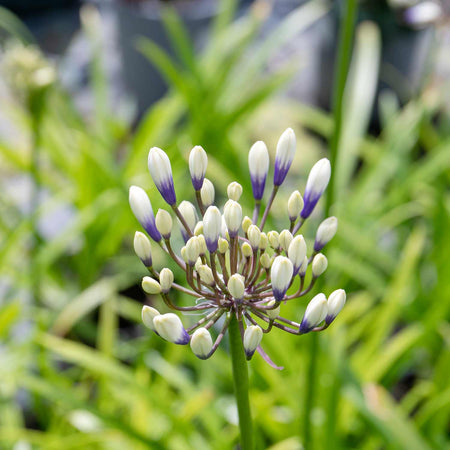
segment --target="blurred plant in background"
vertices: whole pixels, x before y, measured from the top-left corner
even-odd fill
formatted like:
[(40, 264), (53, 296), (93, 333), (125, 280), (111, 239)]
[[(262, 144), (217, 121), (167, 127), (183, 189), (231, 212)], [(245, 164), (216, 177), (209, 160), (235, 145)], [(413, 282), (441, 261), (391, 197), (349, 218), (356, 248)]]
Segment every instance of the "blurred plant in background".
[[(450, 304), (448, 224), (450, 220), (449, 176), (450, 157), (449, 122), (442, 85), (431, 85), (401, 108), (389, 90), (379, 96), (381, 131), (378, 136), (367, 135), (380, 49), (380, 35), (372, 24), (359, 24), (355, 37), (349, 78), (342, 77), (340, 118), (275, 94), (294, 72), (290, 66), (275, 74), (263, 70), (269, 57), (301, 29), (326, 14), (326, 7), (314, 1), (292, 12), (278, 28), (264, 38), (258, 36), (265, 17), (259, 9), (233, 22), (234, 1), (226, 1), (213, 26), (213, 35), (201, 55), (195, 55), (176, 16), (169, 10), (164, 19), (179, 59), (175, 62), (148, 40), (138, 44), (170, 81), (171, 91), (149, 110), (133, 132), (131, 124), (117, 116), (109, 100), (102, 62), (101, 21), (95, 11), (85, 9), (84, 29), (91, 42), (90, 82), (95, 105), (91, 116), (81, 114), (56, 79), (46, 91), (37, 145), (34, 141), (34, 115), (20, 99), (2, 85), (0, 156), (1, 163), (0, 230), (1, 299), (0, 308), (0, 445), (6, 448), (179, 449), (230, 449), (237, 441), (236, 414), (226, 353), (220, 350), (200, 371), (195, 357), (146, 333), (138, 326), (143, 300), (136, 285), (145, 272), (129, 251), (135, 224), (127, 205), (128, 186), (139, 183), (152, 195), (156, 192), (143, 175), (142, 163), (151, 144), (167, 149), (180, 196), (189, 197), (182, 189), (186, 156), (183, 150), (201, 142), (211, 153), (209, 169), (217, 182), (218, 201), (232, 178), (241, 182), (244, 192), (250, 192), (244, 149), (258, 136), (272, 146), (285, 123), (295, 123), (301, 151), (291, 165), (296, 190), (313, 161), (328, 155), (326, 142), (334, 136), (336, 152), (333, 213), (339, 217), (339, 231), (328, 251), (329, 264), (336, 268), (319, 290), (330, 291), (337, 285), (352, 293), (339, 319), (317, 342), (316, 381), (312, 408), (308, 411), (302, 401), (309, 392), (309, 334), (302, 345), (277, 330), (264, 337), (266, 349), (286, 368), (280, 375), (255, 356), (250, 374), (257, 448), (294, 449), (304, 445), (305, 428), (309, 429), (307, 448), (383, 448), (440, 449), (448, 447), (450, 339), (448, 323)], [(38, 148), (39, 185), (37, 200), (29, 207), (33, 183), (32, 158)], [(279, 227), (287, 199), (281, 194), (274, 203), (270, 227)], [(39, 274), (39, 301), (34, 297), (35, 285), (24, 265), (32, 254), (34, 274)], [(284, 312), (291, 317), (302, 317), (303, 309), (289, 301)], [(167, 312), (157, 298), (149, 296), (150, 305)], [(176, 304), (185, 305), (184, 296), (176, 296)], [(320, 222), (319, 211), (310, 220)], [(164, 262), (163, 252), (153, 256)]]

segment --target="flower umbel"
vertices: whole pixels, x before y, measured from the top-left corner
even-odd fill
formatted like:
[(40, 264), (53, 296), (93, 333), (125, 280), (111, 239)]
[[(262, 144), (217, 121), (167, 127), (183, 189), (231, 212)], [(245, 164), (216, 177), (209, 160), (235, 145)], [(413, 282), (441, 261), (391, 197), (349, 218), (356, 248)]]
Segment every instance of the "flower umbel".
[[(275, 197), (286, 176), (294, 156), (296, 142), (293, 130), (288, 128), (283, 134), (278, 144), (272, 188), (261, 221), (259, 215), (269, 164), (268, 152), (264, 143), (259, 141), (250, 149), (249, 164), (255, 207), (251, 218), (244, 215), (239, 200), (243, 187), (235, 181), (227, 188), (228, 200), (221, 209), (214, 205), (214, 186), (205, 176), (208, 158), (202, 147), (195, 146), (190, 155), (189, 168), (197, 205), (185, 200), (177, 204), (169, 158), (163, 150), (153, 147), (149, 155), (149, 170), (158, 189), (175, 214), (177, 221), (166, 210), (159, 210), (155, 220), (148, 198), (143, 190), (134, 186), (130, 192), (130, 204), (138, 220), (150, 236), (174, 261), (186, 274), (187, 288), (177, 283), (171, 270), (164, 267), (159, 273), (152, 264), (150, 243), (142, 233), (136, 233), (134, 249), (152, 276), (145, 276), (142, 283), (144, 291), (153, 295), (159, 294), (169, 308), (176, 311), (200, 313), (202, 317), (189, 328), (185, 328), (180, 318), (173, 313), (161, 314), (154, 308), (144, 306), (142, 316), (145, 325), (166, 340), (181, 345), (189, 344), (195, 355), (201, 359), (207, 359), (215, 352), (227, 330), (232, 318), (236, 317), (247, 359), (258, 351), (269, 364), (276, 367), (260, 346), (264, 334), (275, 328), (297, 335), (325, 330), (331, 323), (345, 304), (345, 291), (335, 290), (328, 299), (322, 292), (311, 300), (300, 323), (281, 317), (282, 303), (306, 296), (312, 289), (317, 279), (327, 268), (327, 258), (320, 252), (337, 231), (337, 218), (327, 218), (320, 226), (310, 250), (303, 236), (297, 233), (318, 202), (328, 183), (330, 172), (329, 160), (322, 159), (313, 168), (309, 176), (304, 197), (297, 191), (292, 192), (287, 207), (286, 230), (264, 232), (264, 226)], [(192, 306), (180, 306), (171, 301), (170, 292), (175, 289), (196, 299)], [(173, 223), (178, 223), (185, 244), (177, 255), (172, 246)], [(214, 324), (220, 325), (216, 332), (212, 331)]]

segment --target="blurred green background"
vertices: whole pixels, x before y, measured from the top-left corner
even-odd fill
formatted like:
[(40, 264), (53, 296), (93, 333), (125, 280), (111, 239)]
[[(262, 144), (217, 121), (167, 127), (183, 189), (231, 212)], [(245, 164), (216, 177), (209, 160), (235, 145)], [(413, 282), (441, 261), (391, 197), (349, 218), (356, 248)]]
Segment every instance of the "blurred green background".
[[(272, 27), (266, 27), (272, 17), (270, 2), (259, 1), (236, 17), (237, 1), (224, 0), (211, 22), (203, 47), (196, 51), (177, 9), (162, 9), (161, 22), (168, 36), (170, 52), (151, 39), (140, 39), (135, 44), (169, 85), (168, 91), (141, 114), (126, 114), (111, 97), (111, 84), (104, 62), (103, 16), (90, 4), (81, 11), (82, 34), (87, 43), (89, 112), (77, 107), (77, 93), (69, 92), (59, 78), (58, 64), (40, 53), (27, 29), (6, 8), (0, 11), (2, 33), (0, 129), (0, 449), (233, 449), (239, 441), (230, 365), (226, 342), (210, 360), (200, 362), (188, 348), (167, 344), (142, 326), (139, 315), (144, 302), (165, 310), (157, 298), (145, 297), (139, 285), (145, 270), (131, 248), (135, 229), (140, 229), (128, 205), (128, 187), (135, 183), (147, 189), (155, 210), (164, 206), (146, 169), (147, 150), (155, 145), (165, 149), (171, 158), (177, 195), (181, 199), (193, 199), (186, 158), (193, 145), (201, 144), (210, 156), (207, 177), (214, 182), (219, 205), (224, 200), (227, 183), (236, 180), (244, 186), (243, 202), (250, 214), (252, 203), (246, 152), (257, 139), (266, 141), (273, 160), (277, 138), (288, 125), (296, 130), (298, 149), (288, 179), (274, 205), (273, 226), (286, 227), (286, 199), (295, 188), (303, 192), (308, 171), (320, 156), (333, 159), (333, 204), (322, 200), (303, 232), (311, 239), (327, 208), (339, 219), (339, 232), (325, 252), (330, 262), (322, 284), (309, 296), (343, 287), (348, 293), (347, 305), (332, 326), (321, 335), (297, 337), (276, 330), (264, 337), (264, 347), (282, 371), (273, 370), (257, 354), (249, 365), (257, 449), (397, 449), (420, 450), (450, 448), (450, 257), (450, 118), (448, 108), (448, 78), (437, 75), (432, 62), (419, 87), (400, 98), (387, 82), (377, 90), (386, 36), (383, 26), (354, 20), (357, 1), (342, 2), (336, 17), (342, 34), (334, 71), (338, 80), (327, 89), (333, 98), (331, 111), (302, 101), (286, 92), (299, 70), (298, 60), (269, 65), (293, 38), (335, 10), (334, 6), (313, 0), (293, 10)], [(285, 316), (299, 321), (306, 304), (291, 302), (284, 307)], [(154, 262), (158, 269), (169, 263), (155, 247)], [(430, 51), (439, 54), (436, 42)]]

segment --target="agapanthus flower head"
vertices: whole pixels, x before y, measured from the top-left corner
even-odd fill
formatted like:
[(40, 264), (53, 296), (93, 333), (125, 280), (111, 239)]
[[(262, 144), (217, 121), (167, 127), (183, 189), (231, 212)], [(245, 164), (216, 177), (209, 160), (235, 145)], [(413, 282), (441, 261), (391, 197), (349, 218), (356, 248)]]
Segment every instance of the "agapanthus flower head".
[[(309, 303), (300, 324), (281, 316), (284, 303), (306, 296), (314, 287), (316, 280), (327, 269), (328, 259), (320, 252), (336, 232), (337, 220), (333, 217), (322, 222), (316, 234), (315, 242), (309, 247), (299, 231), (322, 194), (328, 182), (330, 173), (328, 160), (323, 159), (313, 167), (309, 176), (304, 197), (296, 190), (289, 198), (285, 229), (264, 231), (271, 205), (292, 163), (295, 147), (295, 135), (291, 128), (283, 133), (278, 143), (274, 172), (274, 184), (260, 221), (259, 216), (269, 165), (267, 148), (261, 141), (253, 145), (249, 155), (250, 172), (255, 203), (253, 214), (243, 217), (243, 209), (239, 201), (244, 190), (238, 182), (229, 183), (227, 190), (228, 199), (224, 205), (214, 205), (214, 189), (211, 182), (206, 178), (207, 160), (206, 152), (200, 147), (194, 147), (189, 158), (189, 169), (197, 205), (186, 199), (177, 204), (175, 196), (172, 175), (167, 155), (160, 149), (151, 148), (149, 158), (154, 166), (151, 170), (156, 186), (178, 220), (174, 222), (170, 212), (159, 210), (155, 220), (150, 202), (144, 191), (134, 187), (130, 191), (130, 204), (137, 218), (149, 234), (185, 273), (186, 286), (174, 279), (174, 273), (168, 268), (157, 271), (151, 258), (150, 241), (141, 233), (135, 233), (135, 251), (150, 273), (142, 279), (142, 287), (149, 295), (160, 295), (168, 308), (181, 312), (192, 312), (203, 316), (186, 329), (179, 316), (173, 313), (161, 314), (156, 308), (144, 306), (141, 316), (145, 325), (167, 341), (182, 345), (189, 343), (194, 354), (201, 359), (206, 359), (213, 355), (226, 332), (231, 319), (235, 316), (239, 324), (244, 350), (249, 360), (257, 350), (270, 365), (276, 367), (261, 347), (263, 336), (273, 329), (281, 329), (294, 335), (323, 330), (330, 325), (345, 304), (345, 292), (339, 288), (327, 298), (323, 293), (316, 295)], [(179, 306), (171, 297), (175, 290), (192, 296), (195, 300), (191, 306)], [(178, 253), (172, 246), (174, 224), (178, 223), (185, 244)]]

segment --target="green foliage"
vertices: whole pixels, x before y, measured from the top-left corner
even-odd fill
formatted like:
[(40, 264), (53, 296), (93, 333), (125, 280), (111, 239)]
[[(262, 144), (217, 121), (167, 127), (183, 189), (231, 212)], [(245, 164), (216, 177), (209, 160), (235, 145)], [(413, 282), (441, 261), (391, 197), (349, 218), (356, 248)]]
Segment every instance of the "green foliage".
[[(269, 58), (300, 29), (320, 17), (326, 10), (314, 1), (291, 14), (275, 31), (259, 41), (262, 19), (251, 15), (231, 23), (235, 2), (228, 0), (214, 24), (212, 38), (199, 57), (195, 54), (178, 17), (168, 9), (163, 17), (178, 58), (171, 59), (151, 41), (139, 41), (139, 46), (170, 82), (171, 92), (148, 111), (135, 130), (111, 112), (99, 49), (95, 50), (92, 74), (96, 113), (86, 120), (60, 86), (53, 86), (47, 94), (39, 130), (39, 184), (47, 199), (29, 214), (18, 206), (9, 190), (0, 194), (0, 262), (3, 293), (0, 310), (0, 448), (11, 449), (18, 443), (27, 443), (34, 449), (231, 449), (238, 440), (229, 355), (225, 344), (210, 361), (198, 361), (187, 348), (168, 344), (139, 326), (143, 294), (135, 287), (144, 271), (129, 245), (137, 224), (128, 207), (127, 190), (131, 183), (146, 186), (155, 209), (162, 204), (144, 169), (149, 146), (158, 145), (169, 151), (173, 164), (175, 183), (180, 197), (192, 196), (187, 178), (186, 155), (192, 144), (202, 144), (211, 156), (207, 175), (221, 191), (234, 178), (245, 186), (244, 195), (250, 192), (245, 155), (254, 138), (273, 140), (270, 126), (263, 136), (253, 136), (251, 129), (255, 121), (280, 114), (315, 134), (299, 144), (304, 154), (328, 151), (325, 143), (334, 127), (329, 114), (285, 99), (274, 101), (272, 96), (292, 74), (291, 68), (261, 75)], [(450, 221), (450, 144), (440, 97), (432, 89), (399, 110), (387, 96), (382, 97), (382, 131), (378, 137), (366, 136), (365, 125), (352, 126), (346, 115), (360, 117), (355, 109), (343, 113), (344, 134), (353, 151), (344, 154), (346, 182), (338, 185), (335, 211), (339, 218), (339, 232), (327, 251), (330, 273), (321, 289), (327, 294), (341, 286), (349, 293), (348, 303), (336, 321), (318, 341), (317, 383), (313, 411), (304, 411), (310, 335), (298, 338), (275, 331), (264, 337), (264, 348), (284, 371), (275, 371), (256, 355), (249, 366), (256, 447), (277, 450), (302, 449), (304, 414), (311, 414), (316, 449), (448, 449), (450, 341), (449, 225)], [(13, 132), (0, 136), (0, 171), (5, 186), (18, 177), (32, 176), (33, 118), (22, 104), (5, 98), (0, 113)], [(45, 237), (36, 226), (62, 205), (71, 208), (70, 220), (55, 236)], [(300, 318), (305, 306), (290, 302), (284, 306), (287, 315)], [(292, 173), (306, 175), (304, 158)], [(155, 250), (154, 261), (162, 268), (165, 257)], [(275, 206), (284, 213), (281, 197)], [(304, 190), (303, 180), (294, 187)]]

